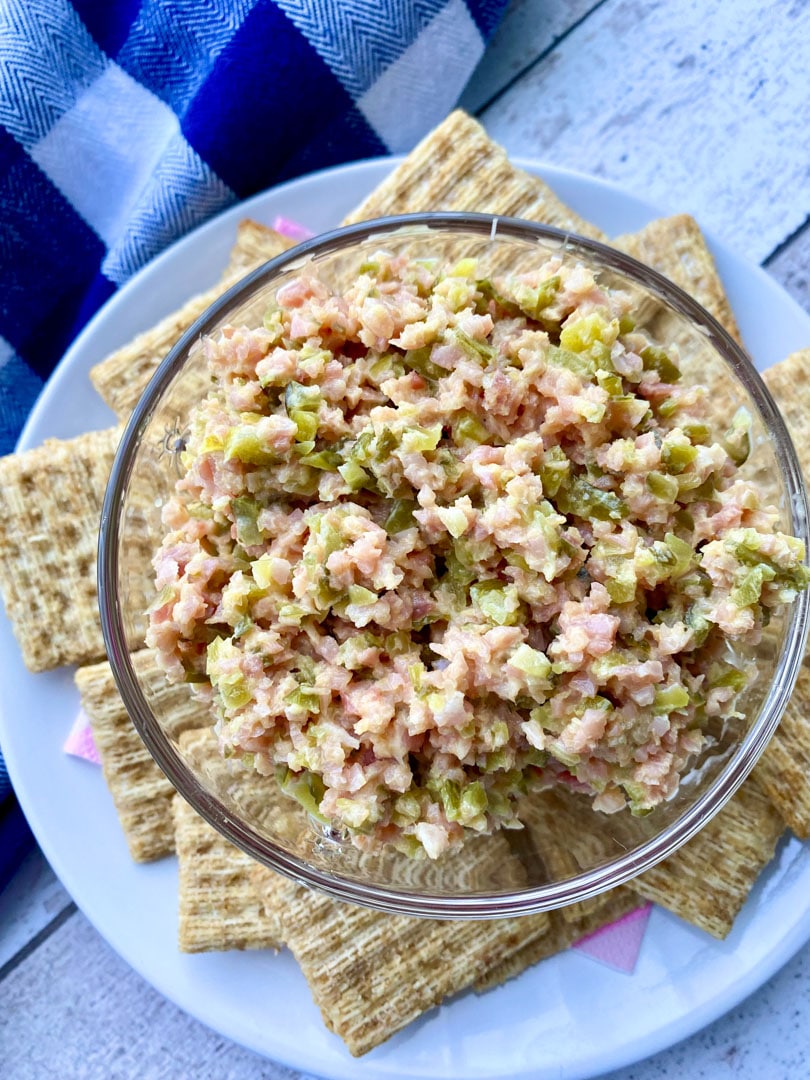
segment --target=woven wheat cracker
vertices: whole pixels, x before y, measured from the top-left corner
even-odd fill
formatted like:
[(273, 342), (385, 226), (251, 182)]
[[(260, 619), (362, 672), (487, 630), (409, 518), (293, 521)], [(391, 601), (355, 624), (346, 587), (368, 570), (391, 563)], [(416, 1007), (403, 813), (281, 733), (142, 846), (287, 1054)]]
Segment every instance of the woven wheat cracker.
[[(810, 672), (807, 655), (796, 687), (779, 727), (757, 766), (755, 773), (758, 782), (779, 810), (785, 822), (797, 836), (804, 840), (810, 837)], [(764, 378), (786, 422), (799, 458), (806, 481), (810, 481), (810, 348), (793, 354), (767, 371)]]
[[(578, 905), (550, 912), (550, 927), (546, 933), (516, 951), (490, 970), (487, 975), (475, 983), (476, 991), (481, 992), (491, 989), (521, 974), (528, 968), (539, 962), (563, 951), (589, 934), (618, 920), (646, 903), (627, 888), (619, 887), (612, 892), (593, 898), (586, 910)], [(580, 914), (573, 914), (572, 909), (578, 910)]]
[(778, 729), (758, 763), (754, 775), (758, 783), (778, 810), (785, 824), (801, 839), (810, 838), (810, 670), (805, 664), (800, 673), (796, 687)]
[(620, 236), (611, 241), (611, 245), (618, 248), (656, 270), (689, 294), (720, 322), (733, 338), (740, 342), (739, 329), (714, 261), (697, 222), (686, 213), (655, 220), (637, 232)]
[[(279, 949), (282, 944), (278, 918), (266, 911), (252, 883), (251, 876), (256, 862), (231, 844), (197, 814), (181, 796), (175, 795), (173, 800), (175, 844), (178, 858), (178, 940), (181, 951), (194, 953), (235, 949)], [(195, 734), (190, 732), (182, 738), (187, 739)]]
[(790, 433), (805, 477), (810, 479), (810, 348), (792, 353), (784, 360), (771, 367), (763, 374), (763, 378), (779, 408)]
[[(558, 792), (540, 792), (523, 800), (520, 809), (520, 819), (524, 826), (522, 837), (529, 846), (529, 857), (534, 865), (543, 865), (550, 880), (565, 880), (576, 876), (593, 865), (604, 860), (610, 853), (606, 850), (594, 850), (589, 838), (597, 842), (602, 834), (598, 817), (588, 805), (584, 814), (573, 813), (568, 805), (560, 798)], [(607, 894), (600, 895), (572, 904), (558, 910), (562, 920), (578, 925), (583, 918), (598, 911), (605, 904)]]
[(30, 671), (41, 671), (72, 663), (83, 663), (105, 655), (98, 613), (96, 582), (96, 554), (100, 513), (112, 462), (120, 436), (119, 428), (89, 433), (67, 441), (48, 439), (42, 446), (0, 459), (0, 591), (24, 660)]
[(277, 233), (248, 219), (240, 224), (236, 243), (223, 279), (210, 289), (193, 297), (180, 308), (115, 352), (91, 369), (90, 377), (95, 389), (121, 420), (126, 420), (158, 366), (178, 339), (211, 304), (249, 271), (288, 248), (291, 242)]
[(223, 275), (223, 281), (229, 281), (241, 277), (294, 245), (294, 241), (262, 224), (251, 219), (244, 219), (238, 224), (236, 242), (230, 254), (228, 263)]
[[(547, 914), (481, 922), (438, 921), (390, 915), (339, 902), (261, 870), (255, 875), (258, 886), (264, 886), (267, 906), (281, 918), (283, 936), (300, 965), (327, 1026), (343, 1039), (352, 1054), (363, 1055), (449, 996), (480, 979), (512, 953), (545, 933), (550, 921)], [(491, 837), (478, 842), (487, 847), (487, 857), (497, 861), (511, 857), (503, 837)], [(474, 842), (464, 848), (469, 858)]]
[[(133, 859), (140, 862), (157, 859), (174, 851), (174, 828), (171, 807), (174, 788), (153, 759), (135, 728), (118, 693), (109, 663), (105, 662), (79, 668), (75, 676), (83, 707), (90, 721), (95, 743), (101, 757), (103, 772)], [(149, 651), (145, 650), (132, 656), (133, 665), (149, 697), (161, 714), (172, 717), (167, 729), (174, 735), (207, 720), (201, 716), (199, 704), (191, 698), (188, 685), (169, 685)]]
[(510, 163), (504, 150), (490, 139), (480, 124), (461, 110), (456, 110), (424, 139), (344, 222), (351, 223), (387, 215), (437, 210), (485, 212), (525, 219), (552, 225), (567, 231), (603, 239), (603, 233), (561, 202), (542, 180), (517, 168)]
[(690, 923), (721, 939), (727, 935), (761, 872), (773, 857), (777, 843), (784, 830), (784, 824), (778, 812), (754, 780), (749, 779), (736, 795), (697, 835), (674, 854), (633, 881), (632, 888), (640, 895), (659, 904)]

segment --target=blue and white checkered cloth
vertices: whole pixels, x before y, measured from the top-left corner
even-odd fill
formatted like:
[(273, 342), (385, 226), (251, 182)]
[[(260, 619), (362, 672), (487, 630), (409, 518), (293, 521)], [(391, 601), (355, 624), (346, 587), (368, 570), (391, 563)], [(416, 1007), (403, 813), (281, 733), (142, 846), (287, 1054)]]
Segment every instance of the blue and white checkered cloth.
[[(344, 161), (408, 150), (451, 109), (481, 56), (507, 0), (71, 0), (0, 0), (0, 454), (9, 452), (46, 378), (78, 331), (119, 286), (169, 244), (222, 209), (281, 180)], [(5, 774), (0, 766), (0, 803)]]

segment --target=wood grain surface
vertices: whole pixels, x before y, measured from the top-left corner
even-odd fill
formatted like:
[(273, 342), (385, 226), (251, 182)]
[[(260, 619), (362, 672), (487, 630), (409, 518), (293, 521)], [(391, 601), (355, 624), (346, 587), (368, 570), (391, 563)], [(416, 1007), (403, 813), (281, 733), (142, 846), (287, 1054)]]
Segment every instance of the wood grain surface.
[(810, 121), (807, 63), (810, 52), (810, 5), (796, 0), (725, 0), (609, 0), (598, 7), (481, 114), (488, 131), (512, 153), (547, 161), (614, 180), (670, 212), (690, 211), (702, 225), (741, 254), (759, 263), (809, 218), (810, 210), (810, 161), (807, 150)]
[[(722, 241), (765, 268), (806, 310), (810, 311), (810, 18), (809, 0), (620, 0), (514, 0), (461, 101), (510, 152), (611, 179), (671, 212), (689, 210)], [(171, 1078), (298, 1080), (300, 1075), (233, 1045), (181, 1013), (125, 965), (83, 918), (38, 853), (33, 853), (0, 898), (0, 1074), (5, 1080)], [(714, 1080), (719, 1077), (796, 1080), (810, 1075), (807, 1032), (810, 1027), (810, 947), (751, 999), (700, 1034), (642, 1064), (612, 1074), (612, 1080)]]

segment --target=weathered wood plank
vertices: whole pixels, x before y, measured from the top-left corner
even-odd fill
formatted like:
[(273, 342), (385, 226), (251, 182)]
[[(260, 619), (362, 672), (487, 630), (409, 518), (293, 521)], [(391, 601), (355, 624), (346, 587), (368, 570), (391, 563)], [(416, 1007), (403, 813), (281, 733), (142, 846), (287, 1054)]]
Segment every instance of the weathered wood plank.
[(612, 179), (672, 212), (687, 211), (743, 255), (759, 262), (798, 227), (810, 211), (807, 155), (802, 152), (810, 125), (810, 97), (807, 93), (807, 71), (810, 66), (810, 5), (792, 0), (738, 0), (733, 5), (711, 0), (609, 0), (481, 115), (488, 132), (514, 155), (533, 157)]
[(70, 898), (38, 849), (34, 849), (26, 857), (9, 884), (0, 894), (0, 969), (39, 933), (65, 908), (71, 903)]
[(513, 79), (553, 46), (555, 42), (597, 5), (602, 0), (512, 0), (483, 57), (472, 76), (460, 100), (460, 106), (475, 114)]
[(4, 1080), (40, 1080), (44, 1077), (77, 1078), (85, 1080), (130, 1080), (134, 1077), (212, 1077), (227, 1080), (300, 1080), (300, 1075), (233, 1044), (193, 1020), (151, 988), (111, 950), (82, 915), (76, 913), (0, 984), (0, 1058)]
[(799, 235), (774, 257), (766, 262), (766, 268), (806, 311), (810, 312), (810, 225), (801, 231)]

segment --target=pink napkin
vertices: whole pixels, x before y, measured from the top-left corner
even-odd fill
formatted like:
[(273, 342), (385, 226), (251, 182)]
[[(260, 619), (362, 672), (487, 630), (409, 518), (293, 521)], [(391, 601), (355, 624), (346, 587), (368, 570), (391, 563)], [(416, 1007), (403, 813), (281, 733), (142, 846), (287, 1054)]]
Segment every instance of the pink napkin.
[(91, 728), (86, 714), (83, 709), (80, 709), (63, 747), (64, 752), (83, 759), (97, 765), (101, 764), (100, 757), (94, 741)]
[(313, 237), (315, 234), (307, 228), (296, 222), (282, 216), (276, 216), (272, 224), (272, 228), (277, 232), (287, 237), (296, 241), (302, 241)]
[(572, 946), (578, 951), (600, 962), (625, 973), (632, 974), (636, 965), (653, 905), (649, 903), (623, 916), (614, 922), (587, 935)]

